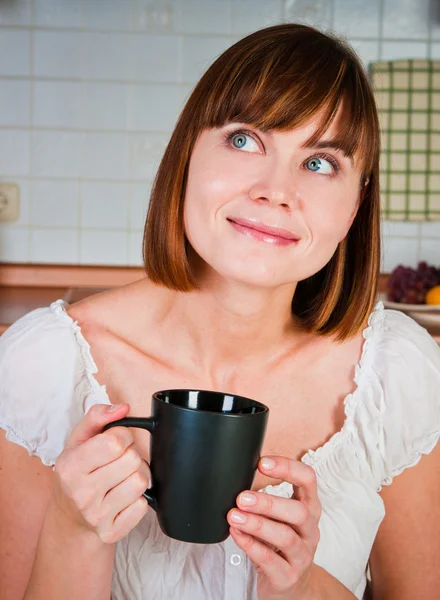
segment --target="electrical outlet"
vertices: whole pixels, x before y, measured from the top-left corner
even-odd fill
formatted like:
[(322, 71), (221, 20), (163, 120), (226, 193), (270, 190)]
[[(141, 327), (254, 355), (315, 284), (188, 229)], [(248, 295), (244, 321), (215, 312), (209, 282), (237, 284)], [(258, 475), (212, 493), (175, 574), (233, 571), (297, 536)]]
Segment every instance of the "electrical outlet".
[(12, 183), (6, 183), (0, 182), (0, 222), (13, 221), (17, 220), (19, 216), (19, 185)]

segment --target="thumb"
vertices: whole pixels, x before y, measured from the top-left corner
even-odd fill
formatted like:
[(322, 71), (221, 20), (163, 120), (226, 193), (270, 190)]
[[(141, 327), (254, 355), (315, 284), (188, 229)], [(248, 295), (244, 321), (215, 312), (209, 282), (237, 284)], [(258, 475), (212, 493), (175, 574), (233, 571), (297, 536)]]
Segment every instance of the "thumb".
[(101, 432), (106, 424), (113, 422), (126, 416), (130, 409), (130, 405), (126, 403), (121, 404), (110, 405), (104, 404), (97, 404), (92, 407), (73, 429), (65, 448), (78, 446)]

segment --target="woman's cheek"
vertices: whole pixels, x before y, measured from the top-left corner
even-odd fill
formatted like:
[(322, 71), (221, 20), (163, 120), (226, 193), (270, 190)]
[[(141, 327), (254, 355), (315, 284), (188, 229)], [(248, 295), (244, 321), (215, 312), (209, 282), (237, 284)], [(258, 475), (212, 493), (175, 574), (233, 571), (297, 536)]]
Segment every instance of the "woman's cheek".
[(315, 174), (303, 176), (297, 188), (297, 198), (306, 220), (309, 225), (315, 224), (319, 228), (337, 237), (346, 230), (346, 224), (350, 222), (357, 199), (355, 187), (329, 176)]

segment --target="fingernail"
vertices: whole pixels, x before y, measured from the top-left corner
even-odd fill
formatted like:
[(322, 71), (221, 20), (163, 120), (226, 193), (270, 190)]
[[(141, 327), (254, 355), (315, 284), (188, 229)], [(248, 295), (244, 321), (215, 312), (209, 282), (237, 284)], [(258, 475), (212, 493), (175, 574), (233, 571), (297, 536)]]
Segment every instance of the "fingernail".
[(255, 505), (257, 501), (256, 497), (254, 494), (245, 492), (240, 495), (240, 503), (247, 506)]
[(117, 411), (120, 407), (122, 405), (116, 404), (118, 405), (113, 405), (109, 406), (107, 410), (109, 411), (107, 412), (113, 412)]
[(264, 469), (269, 470), (275, 468), (276, 464), (275, 460), (274, 460), (270, 458), (266, 457), (261, 460), (261, 464)]
[(234, 522), (244, 524), (247, 520), (247, 516), (237, 511), (233, 511), (231, 514), (231, 520)]

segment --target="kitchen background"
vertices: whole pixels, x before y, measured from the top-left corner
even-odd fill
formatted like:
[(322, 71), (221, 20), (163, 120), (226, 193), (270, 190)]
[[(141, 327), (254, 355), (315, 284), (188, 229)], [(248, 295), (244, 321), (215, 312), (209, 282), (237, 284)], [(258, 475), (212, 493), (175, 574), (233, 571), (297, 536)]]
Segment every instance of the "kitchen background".
[[(151, 182), (179, 111), (200, 74), (217, 55), (245, 34), (264, 26), (285, 21), (304, 22), (345, 35), (367, 66), (370, 61), (406, 58), (440, 58), (440, 6), (436, 0), (0, 0), (0, 182), (17, 183), (21, 192), (18, 220), (0, 224), (0, 262), (17, 262), (110, 265), (140, 265), (142, 232)], [(414, 266), (420, 258), (439, 265), (440, 250), (440, 222), (383, 222), (383, 271), (390, 272), (398, 262)]]

